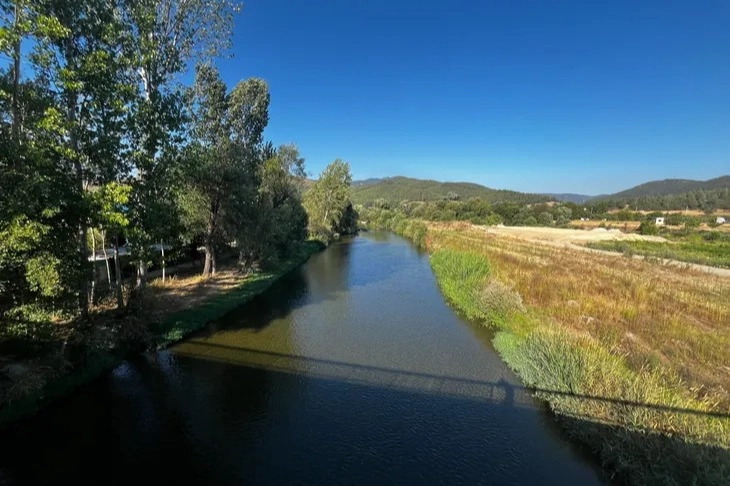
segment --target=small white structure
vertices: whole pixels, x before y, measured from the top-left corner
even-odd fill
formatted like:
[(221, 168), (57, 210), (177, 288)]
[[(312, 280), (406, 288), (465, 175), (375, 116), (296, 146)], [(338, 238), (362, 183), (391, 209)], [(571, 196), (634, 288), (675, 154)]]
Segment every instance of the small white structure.
[(665, 218), (663, 217), (657, 217), (655, 220), (655, 225), (658, 226), (664, 226), (665, 224)]
[(716, 224), (721, 225), (726, 223), (726, 218), (722, 217), (717, 217), (716, 222)]

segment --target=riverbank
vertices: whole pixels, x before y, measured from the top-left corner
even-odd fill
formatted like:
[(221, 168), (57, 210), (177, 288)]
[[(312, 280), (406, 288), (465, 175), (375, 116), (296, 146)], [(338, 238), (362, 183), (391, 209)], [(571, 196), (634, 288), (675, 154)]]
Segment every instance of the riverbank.
[[(468, 224), (430, 224), (424, 241), (437, 279), (448, 300), (471, 321), (497, 329), (494, 345), (511, 368), (547, 402), (568, 434), (591, 450), (615, 479), (632, 484), (727, 484), (730, 479), (730, 369), (726, 368), (730, 343), (730, 282), (695, 271), (630, 259), (620, 259), (488, 234)], [(403, 229), (425, 224), (420, 222), (388, 224), (383, 225), (408, 236)]]
[[(223, 269), (214, 278), (204, 279), (197, 275), (168, 279), (164, 284), (160, 279), (151, 281), (145, 293), (131, 311), (122, 316), (105, 313), (98, 314), (89, 326), (99, 331), (95, 341), (107, 341), (116, 343), (118, 336), (110, 337), (112, 326), (127, 335), (121, 336), (122, 341), (144, 342), (144, 348), (160, 349), (180, 340), (230, 311), (242, 305), (271, 286), (274, 282), (304, 263), (314, 254), (322, 250), (325, 246), (317, 241), (308, 241), (295, 250), (290, 257), (267, 270), (245, 276), (232, 269)], [(35, 413), (52, 401), (69, 393), (77, 387), (89, 382), (106, 371), (116, 366), (134, 350), (130, 347), (108, 344), (96, 348), (84, 357), (82, 364), (72, 367), (56, 357), (51, 361), (38, 365), (47, 368), (54, 367), (67, 369), (50, 370), (49, 377), (39, 384), (37, 377), (29, 377), (33, 380), (27, 391), (0, 406), (0, 426)]]

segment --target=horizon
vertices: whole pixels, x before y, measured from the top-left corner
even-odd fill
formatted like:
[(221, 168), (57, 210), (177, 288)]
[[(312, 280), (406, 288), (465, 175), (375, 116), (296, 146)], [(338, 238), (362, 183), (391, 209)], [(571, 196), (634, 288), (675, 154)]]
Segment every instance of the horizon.
[(635, 5), (626, 1), (593, 6), (578, 2), (550, 5), (539, 2), (482, 6), (466, 2), (386, 2), (382, 0), (360, 4), (315, 1), (302, 5), (276, 0), (249, 0), (236, 22), (232, 52), (236, 57), (216, 61), (229, 86), (246, 77), (263, 77), (271, 87), (271, 120), (265, 136), (276, 144), (296, 142), (307, 161), (308, 171), (315, 176), (336, 157), (350, 162), (355, 180), (399, 175), (445, 181), (469, 181), (490, 187), (537, 193), (603, 194), (616, 192), (652, 180), (672, 178), (706, 180), (728, 173), (730, 86), (730, 5), (678, 2)]
[[(564, 191), (555, 191), (537, 192), (531, 194), (548, 195), (568, 195), (583, 196), (591, 198), (602, 196), (607, 196), (637, 187), (648, 183), (668, 181), (684, 181), (703, 182), (724, 177), (730, 177), (730, 172), (706, 179), (674, 178), (666, 178), (643, 181), (633, 185), (625, 187), (616, 191), (593, 194), (579, 193)], [(429, 178), (422, 178), (409, 176), (402, 174), (393, 176), (358, 178), (353, 177), (353, 183), (361, 183), (371, 180), (378, 181), (400, 177), (440, 183), (461, 183), (478, 184), (488, 189), (499, 190), (505, 190), (519, 192), (524, 192), (509, 188), (488, 186), (477, 182), (466, 180), (441, 180)], [(312, 181), (317, 179), (309, 177)]]

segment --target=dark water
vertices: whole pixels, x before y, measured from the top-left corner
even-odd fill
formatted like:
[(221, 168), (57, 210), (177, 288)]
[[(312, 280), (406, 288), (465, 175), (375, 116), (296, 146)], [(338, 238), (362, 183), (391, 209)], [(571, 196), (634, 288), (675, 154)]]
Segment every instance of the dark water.
[(463, 322), (446, 306), (434, 280), (426, 257), (393, 235), (370, 233), (326, 250), (257, 299), (172, 350), (133, 359), (0, 437), (0, 478), (17, 485), (69, 481), (99, 484), (146, 483), (257, 484), (590, 484), (599, 482), (596, 469), (561, 437), (541, 405), (532, 399), (491, 348), (489, 333)]

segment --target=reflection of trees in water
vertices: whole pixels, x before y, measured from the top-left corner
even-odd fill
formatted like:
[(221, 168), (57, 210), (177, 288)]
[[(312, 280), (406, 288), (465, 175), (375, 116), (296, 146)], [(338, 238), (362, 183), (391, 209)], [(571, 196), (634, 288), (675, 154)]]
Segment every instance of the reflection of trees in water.
[(350, 258), (353, 246), (355, 240), (348, 239), (348, 240), (334, 244), (324, 251), (312, 258), (305, 266), (305, 272), (312, 296), (318, 299), (322, 297), (326, 298), (329, 294), (347, 289), (347, 277), (350, 265)]

